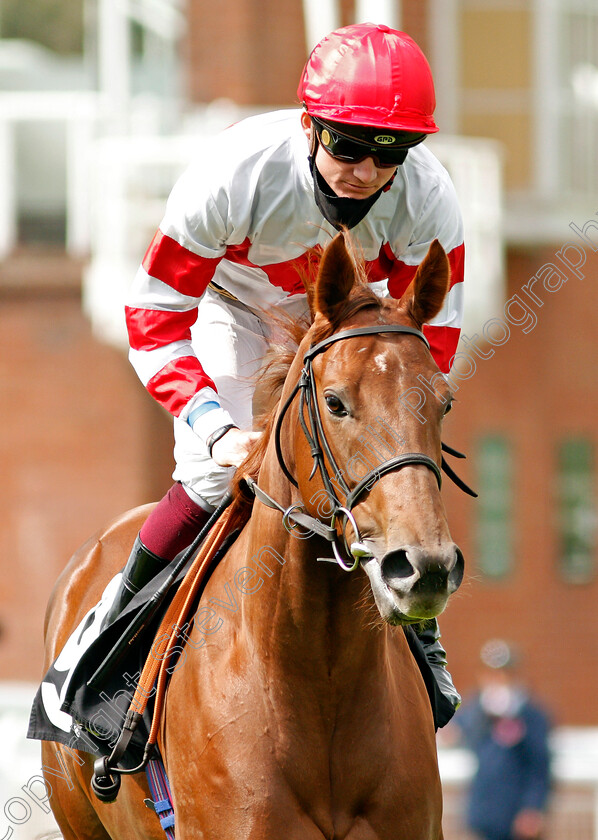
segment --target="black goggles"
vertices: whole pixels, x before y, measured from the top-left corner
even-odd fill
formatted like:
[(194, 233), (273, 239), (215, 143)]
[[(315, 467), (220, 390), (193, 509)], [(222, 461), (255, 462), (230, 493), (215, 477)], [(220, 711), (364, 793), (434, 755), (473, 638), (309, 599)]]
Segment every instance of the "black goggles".
[(392, 145), (385, 146), (377, 143), (373, 145), (366, 140), (362, 140), (342, 134), (328, 123), (324, 123), (315, 118), (311, 117), (320, 142), (324, 149), (334, 158), (344, 162), (357, 163), (371, 156), (377, 168), (390, 168), (403, 164), (407, 156), (409, 149), (419, 144), (425, 139), (426, 135), (408, 132), (385, 134), (380, 130), (377, 136), (385, 137)]

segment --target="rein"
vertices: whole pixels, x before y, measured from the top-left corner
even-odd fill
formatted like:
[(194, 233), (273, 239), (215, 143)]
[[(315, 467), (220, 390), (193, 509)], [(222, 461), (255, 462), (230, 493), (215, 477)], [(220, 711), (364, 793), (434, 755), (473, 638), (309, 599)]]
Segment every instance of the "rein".
[[(424, 465), (433, 472), (440, 490), (442, 483), (442, 471), (465, 492), (474, 497), (478, 495), (456, 475), (443, 456), (439, 467), (435, 460), (423, 453), (417, 452), (398, 455), (375, 467), (362, 478), (353, 489), (349, 488), (335, 459), (325, 434), (318, 404), (312, 366), (313, 358), (328, 349), (332, 344), (342, 340), (367, 335), (394, 333), (414, 335), (430, 349), (429, 343), (423, 332), (415, 328), (402, 325), (386, 325), (355, 328), (341, 331), (312, 346), (305, 354), (300, 379), (285, 402), (278, 416), (275, 429), (275, 445), (278, 462), (284, 474), (297, 489), (298, 483), (287, 467), (282, 451), (281, 438), (282, 425), (287, 413), (295, 399), (299, 395), (299, 417), (303, 432), (309, 445), (313, 463), (310, 480), (318, 469), (332, 508), (329, 526), (302, 511), (300, 505), (295, 504), (286, 510), (260, 488), (255, 481), (245, 478), (247, 485), (261, 502), (282, 512), (285, 527), (289, 528), (291, 522), (308, 529), (331, 542), (336, 562), (346, 571), (356, 570), (362, 557), (369, 554), (361, 539), (352, 510), (364, 492), (369, 490), (385, 474), (412, 465)], [(341, 532), (346, 553), (354, 558), (353, 562), (348, 564), (339, 550), (336, 526), (337, 519), (342, 521)], [(341, 487), (346, 498), (343, 505), (339, 499), (326, 465), (326, 460), (331, 465), (336, 483)], [(346, 523), (351, 522), (356, 540), (349, 547), (346, 537)], [(466, 457), (445, 444), (440, 444), (443, 451), (460, 458)]]

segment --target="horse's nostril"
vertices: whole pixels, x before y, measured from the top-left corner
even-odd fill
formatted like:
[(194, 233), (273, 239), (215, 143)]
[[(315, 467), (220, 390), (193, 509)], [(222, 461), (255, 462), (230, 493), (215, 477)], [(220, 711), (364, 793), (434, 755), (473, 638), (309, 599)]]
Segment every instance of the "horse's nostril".
[(397, 579), (410, 578), (414, 573), (414, 569), (407, 556), (407, 552), (401, 548), (390, 552), (383, 557), (381, 565), (382, 574), (384, 578), (390, 581)]
[(449, 583), (450, 591), (453, 592), (457, 590), (461, 584), (464, 576), (464, 566), (465, 564), (464, 557), (460, 549), (456, 546), (456, 552), (457, 558), (455, 563), (449, 574)]

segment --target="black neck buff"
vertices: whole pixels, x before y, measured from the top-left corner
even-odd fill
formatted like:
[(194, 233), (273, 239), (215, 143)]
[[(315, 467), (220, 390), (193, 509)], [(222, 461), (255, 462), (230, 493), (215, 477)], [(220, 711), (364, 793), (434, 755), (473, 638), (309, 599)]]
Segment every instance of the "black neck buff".
[(336, 195), (321, 175), (315, 163), (315, 153), (309, 156), (309, 163), (314, 183), (314, 192), (316, 204), (326, 220), (338, 230), (342, 228), (350, 229), (356, 226), (366, 215), (385, 189), (392, 183), (392, 179), (370, 197), (364, 199), (344, 198)]

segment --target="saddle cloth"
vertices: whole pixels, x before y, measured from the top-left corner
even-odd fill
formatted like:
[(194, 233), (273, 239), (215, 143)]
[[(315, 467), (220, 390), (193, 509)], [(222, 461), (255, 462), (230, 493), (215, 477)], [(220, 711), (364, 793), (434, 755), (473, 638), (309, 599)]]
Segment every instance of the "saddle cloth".
[[(192, 561), (192, 556), (176, 578), (156, 615), (142, 628), (102, 682), (101, 689), (87, 684), (106, 656), (123, 636), (135, 616), (162, 584), (170, 572), (170, 566), (166, 567), (135, 595), (120, 615), (107, 627), (102, 629), (102, 623), (117, 593), (122, 574), (117, 574), (107, 585), (99, 602), (85, 615), (44, 677), (33, 701), (27, 737), (61, 743), (72, 749), (84, 751), (96, 756), (110, 755), (119, 735), (146, 661), (150, 655), (160, 622), (181, 584)], [(148, 705), (124, 756), (119, 763), (127, 769), (139, 765), (148, 737), (153, 706), (151, 693)], [(226, 537), (213, 559), (198, 596), (197, 602), (210, 574), (237, 536), (237, 532)], [(177, 644), (167, 670), (172, 673), (177, 665), (173, 658), (182, 651), (182, 645)]]

